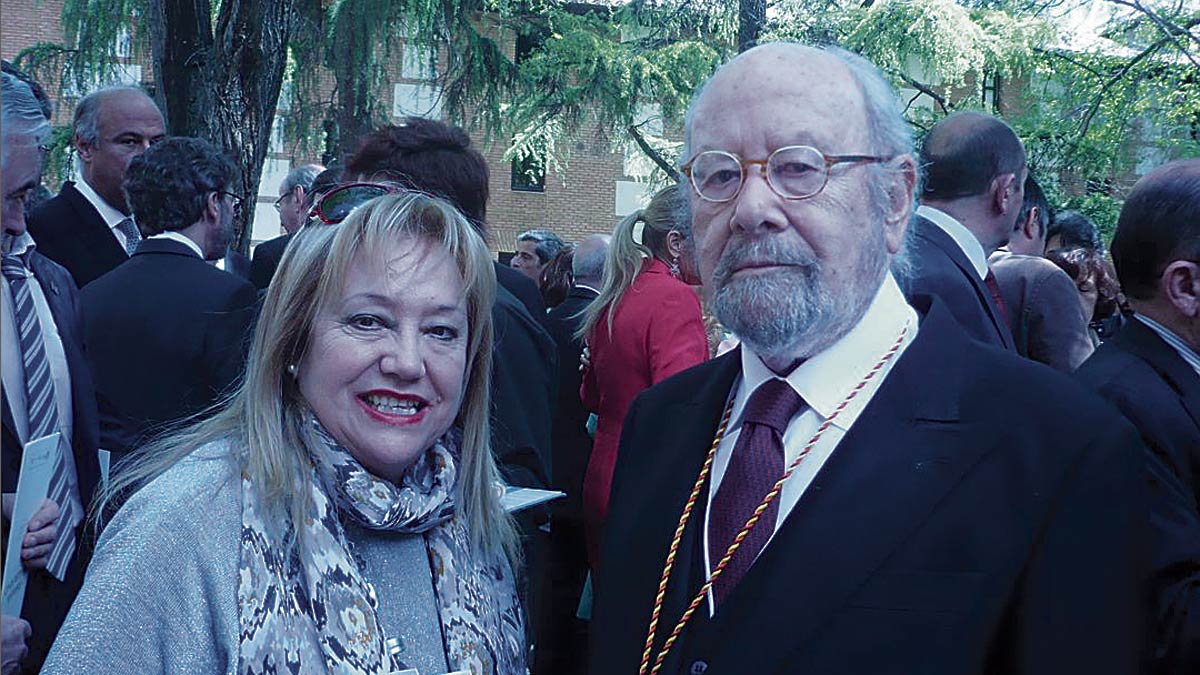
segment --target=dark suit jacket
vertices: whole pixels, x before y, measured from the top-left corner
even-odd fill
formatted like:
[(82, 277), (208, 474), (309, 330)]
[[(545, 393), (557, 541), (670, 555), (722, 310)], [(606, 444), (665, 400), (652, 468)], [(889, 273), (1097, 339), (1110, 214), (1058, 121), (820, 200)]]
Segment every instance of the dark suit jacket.
[(1200, 673), (1200, 507), (1200, 380), (1200, 376), (1164, 341), (1142, 322), (1132, 318), (1115, 336), (1100, 346), (1076, 373), (1078, 378), (1115, 404), (1138, 429), (1150, 451), (1146, 458), (1151, 488), (1155, 610), (1156, 664), (1162, 673)]
[(262, 242), (255, 247), (251, 261), (249, 278), (256, 288), (262, 290), (268, 287), (277, 267), (288, 244), (291, 240), (293, 234), (285, 234), (278, 237)]
[(223, 270), (240, 278), (250, 280), (251, 260), (246, 255), (232, 249), (228, 249), (223, 260)]
[(937, 225), (919, 216), (913, 220), (911, 259), (914, 266), (913, 274), (907, 285), (906, 294), (910, 300), (919, 295), (933, 295), (939, 297), (958, 323), (964, 328), (967, 336), (984, 343), (1015, 350), (1012, 334), (997, 308), (989, 290), (957, 243)]
[(36, 243), (39, 252), (65, 267), (71, 274), (79, 289), (127, 260), (128, 256), (99, 214), (87, 199), (69, 181), (64, 183), (58, 195), (42, 204), (29, 215), (28, 228)]
[(1016, 351), (1021, 355), (1048, 365), (1066, 373), (1073, 372), (1093, 351), (1087, 319), (1080, 304), (1078, 291), (1074, 282), (1061, 268), (1043, 257), (1013, 254), (1006, 251), (994, 254), (989, 261), (1007, 308)]
[(582, 496), (583, 482), (592, 446), (592, 440), (586, 428), (589, 412), (583, 405), (579, 395), (582, 376), (579, 366), (583, 342), (574, 336), (583, 322), (581, 314), (598, 295), (597, 291), (573, 285), (564, 301), (548, 312), (546, 325), (557, 346), (559, 370), (558, 387), (558, 411), (554, 418), (553, 431), (553, 487), (566, 493), (567, 497), (558, 504), (555, 513), (560, 520), (582, 521)]
[[(70, 373), (73, 433), (71, 443), (77, 474), (80, 498), (86, 510), (94, 495), (100, 477), (98, 459), (99, 426), (95, 393), (90, 372), (83, 355), (79, 293), (66, 269), (36, 252), (30, 258), (30, 266), (43, 291), (63, 345), (68, 369)], [(31, 573), (26, 591), (22, 615), (31, 625), (33, 633), (29, 641), (30, 654), (24, 662), (25, 672), (36, 672), (47, 653), (81, 585), (90, 550), (84, 531), (87, 526), (82, 524), (77, 532), (77, 552), (69, 567), (65, 580), (61, 583), (43, 571)], [(3, 456), (2, 480), (4, 493), (15, 492), (21, 464), (22, 445), (15, 431), (13, 414), (5, 392), (2, 405), (3, 427), (0, 434)], [(9, 524), (5, 518), (0, 548), (7, 543)], [(6, 336), (5, 340), (16, 340), (16, 336)]]
[(497, 276), (498, 283), (518, 299), (532, 317), (540, 323), (544, 323), (546, 312), (545, 304), (537, 285), (523, 274), (511, 268), (494, 261), (494, 266)]
[(492, 370), (493, 448), (508, 484), (530, 487), (545, 488), (550, 485), (552, 460), (551, 453), (552, 422), (556, 403), (558, 368), (555, 344), (540, 322), (530, 315), (523, 304), (502, 286), (498, 286), (492, 314), (495, 333)]
[[(1048, 368), (964, 338), (944, 307), (923, 298), (919, 333), (752, 567), (711, 621), (703, 607), (673, 650), (663, 673), (935, 674), (1138, 673), (1142, 530), (1146, 517), (1138, 468), (1139, 443), (1134, 430), (1098, 397)], [(684, 504), (712, 442), (721, 412), (741, 365), (736, 352), (687, 371), (646, 391), (634, 404), (625, 424), (595, 599), (590, 670), (594, 673), (636, 673), (665, 556)], [(701, 583), (704, 498), (685, 529), (664, 604), (658, 643), (670, 632)]]
[(160, 239), (144, 239), (130, 261), (83, 288), (84, 332), (97, 389), (143, 436), (161, 424), (201, 411), (230, 389), (242, 372), (257, 294), (250, 282), (210, 266), (182, 243)]

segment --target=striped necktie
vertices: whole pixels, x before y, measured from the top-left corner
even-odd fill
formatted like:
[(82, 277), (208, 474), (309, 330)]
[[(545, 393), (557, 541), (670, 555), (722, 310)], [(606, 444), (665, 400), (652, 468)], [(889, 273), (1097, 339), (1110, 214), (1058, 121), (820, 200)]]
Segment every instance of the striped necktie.
[[(44, 437), (59, 429), (57, 398), (43, 339), (43, 330), (37, 314), (30, 286), (36, 282), (22, 258), (16, 255), (5, 255), (0, 261), (0, 271), (9, 282), (13, 298), (13, 308), (25, 376), (28, 431), (26, 442)], [(48, 496), (58, 504), (60, 511), (57, 536), (47, 563), (47, 571), (61, 581), (64, 579), (68, 564), (75, 550), (75, 526), (83, 517), (78, 513), (71, 493), (73, 484), (66, 459), (60, 452), (55, 458)]]
[(138, 228), (132, 217), (127, 217), (118, 223), (117, 227), (125, 237), (125, 250), (128, 256), (132, 256), (136, 249), (142, 237)]

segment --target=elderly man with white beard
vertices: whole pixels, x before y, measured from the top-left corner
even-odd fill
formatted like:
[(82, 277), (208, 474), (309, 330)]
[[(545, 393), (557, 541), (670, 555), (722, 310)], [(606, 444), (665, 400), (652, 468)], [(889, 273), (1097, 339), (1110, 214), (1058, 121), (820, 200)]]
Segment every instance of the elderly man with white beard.
[(965, 338), (945, 307), (929, 296), (907, 303), (898, 283), (918, 179), (910, 134), (890, 88), (869, 62), (842, 50), (771, 43), (748, 51), (716, 71), (689, 109), (684, 161), (700, 270), (718, 320), (741, 338), (741, 348), (652, 387), (633, 404), (625, 424), (595, 594), (591, 673), (993, 673), (1138, 673), (1143, 613), (1139, 592), (1145, 507), (1138, 471), (1138, 436), (1104, 402), (1057, 373)]

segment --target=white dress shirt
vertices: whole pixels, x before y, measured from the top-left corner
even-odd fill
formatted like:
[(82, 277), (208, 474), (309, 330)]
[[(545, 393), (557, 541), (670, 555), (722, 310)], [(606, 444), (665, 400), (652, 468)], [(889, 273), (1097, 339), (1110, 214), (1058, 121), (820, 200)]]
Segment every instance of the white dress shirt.
[[(820, 426), (896, 342), (907, 325), (907, 333), (897, 352), (846, 406), (786, 482), (777, 498), (779, 507), (774, 529), (778, 529), (864, 408), (917, 333), (919, 316), (908, 304), (894, 279), (889, 272), (861, 320), (844, 336), (824, 351), (804, 361), (785, 378), (806, 404), (791, 420), (783, 436), (785, 470), (796, 459)], [(742, 374), (734, 384), (731, 421), (714, 457), (704, 522), (705, 574), (711, 574), (713, 564), (721, 555), (710, 555), (708, 536), (711, 504), (716, 495), (740, 433), (742, 412), (751, 394), (768, 379), (778, 377), (743, 343), (741, 352)], [(711, 590), (707, 601), (710, 614), (715, 610)]]
[(193, 252), (203, 260), (204, 258), (203, 252), (199, 245), (193, 240), (177, 231), (167, 231), (148, 237), (148, 239), (171, 240), (184, 244)]
[(96, 210), (102, 218), (124, 251), (127, 250), (127, 238), (118, 226), (128, 217), (109, 204), (81, 177), (79, 181), (75, 183), (75, 187)]
[(953, 239), (966, 256), (982, 280), (986, 278), (988, 271), (987, 257), (983, 248), (979, 241), (964, 225), (948, 214), (933, 207), (922, 205), (917, 208), (917, 215), (925, 218), (936, 225)]
[[(18, 437), (23, 445), (34, 439), (30, 439), (24, 366), (16, 320), (12, 290), (7, 278), (0, 275), (2, 286), (0, 301), (0, 376)], [(71, 379), (62, 340), (40, 283), (36, 277), (31, 277), (29, 287), (41, 329), (44, 347), (54, 388), (58, 419), (58, 430), (69, 447), (73, 439), (73, 413)], [(78, 509), (75, 513), (82, 514), (74, 455), (68, 451), (66, 459), (72, 495)], [(12, 253), (22, 255), (35, 247), (32, 237), (26, 231), (12, 243)]]

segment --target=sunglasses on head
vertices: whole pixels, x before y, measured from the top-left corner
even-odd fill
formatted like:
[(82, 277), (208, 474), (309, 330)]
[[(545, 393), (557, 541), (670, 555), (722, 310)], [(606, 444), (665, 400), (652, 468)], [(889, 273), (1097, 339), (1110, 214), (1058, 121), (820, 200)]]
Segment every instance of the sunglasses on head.
[(316, 201), (309, 214), (309, 218), (315, 218), (326, 224), (337, 224), (343, 221), (354, 209), (372, 199), (405, 190), (402, 186), (393, 184), (362, 182), (355, 182), (337, 186), (323, 195)]

